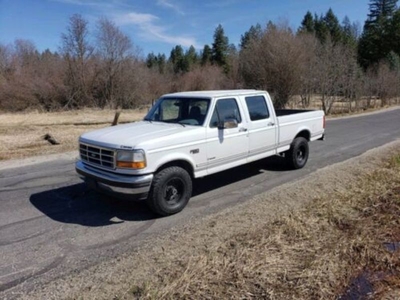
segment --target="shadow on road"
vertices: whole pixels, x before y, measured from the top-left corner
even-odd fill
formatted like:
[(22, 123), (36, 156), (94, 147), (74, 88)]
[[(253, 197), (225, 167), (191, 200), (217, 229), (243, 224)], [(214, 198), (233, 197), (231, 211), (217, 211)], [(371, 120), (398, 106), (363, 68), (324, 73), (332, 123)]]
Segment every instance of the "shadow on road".
[[(143, 201), (139, 202), (123, 200), (104, 195), (87, 189), (84, 183), (54, 189), (33, 194), (30, 198), (31, 203), (40, 211), (52, 219), (59, 222), (78, 224), (92, 227), (112, 225), (125, 221), (143, 221), (155, 219), (158, 217), (149, 211)], [(193, 197), (219, 188), (226, 185), (232, 184), (257, 175), (266, 171), (282, 172), (289, 170), (281, 157), (275, 156), (266, 159), (238, 167), (203, 178), (195, 180), (194, 184)], [(112, 218), (117, 218), (123, 221), (113, 221)]]
[(266, 171), (279, 172), (289, 171), (290, 169), (285, 162), (284, 158), (279, 156), (272, 156), (264, 159), (231, 169), (215, 174), (202, 178), (196, 180), (194, 184), (193, 196), (197, 196), (210, 191), (217, 189), (226, 185), (232, 184), (251, 177), (256, 176)]
[(107, 196), (101, 194), (87, 189), (84, 183), (73, 185), (41, 192), (34, 194), (30, 197), (30, 202), (40, 211), (52, 219), (60, 222), (78, 224), (93, 227), (111, 225), (121, 223), (121, 221), (113, 221), (112, 218), (117, 218), (123, 221), (143, 221), (155, 219), (157, 216), (149, 211), (143, 202), (124, 201)]

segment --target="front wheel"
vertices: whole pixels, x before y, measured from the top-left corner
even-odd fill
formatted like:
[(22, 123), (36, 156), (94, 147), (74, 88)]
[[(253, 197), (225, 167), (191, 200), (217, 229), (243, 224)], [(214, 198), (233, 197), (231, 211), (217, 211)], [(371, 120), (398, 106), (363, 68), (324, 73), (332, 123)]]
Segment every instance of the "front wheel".
[(171, 215), (181, 211), (187, 204), (191, 196), (192, 190), (192, 181), (190, 176), (187, 171), (179, 167), (173, 166), (162, 170), (155, 175), (149, 195), (147, 199), (147, 204), (152, 211), (157, 214), (163, 216)]
[(296, 138), (295, 138), (291, 145), (290, 149), (286, 152), (285, 157), (287, 162), (290, 167), (294, 169), (298, 169), (303, 168), (306, 164), (308, 159), (309, 153), (309, 148), (307, 139), (303, 137), (298, 137)]

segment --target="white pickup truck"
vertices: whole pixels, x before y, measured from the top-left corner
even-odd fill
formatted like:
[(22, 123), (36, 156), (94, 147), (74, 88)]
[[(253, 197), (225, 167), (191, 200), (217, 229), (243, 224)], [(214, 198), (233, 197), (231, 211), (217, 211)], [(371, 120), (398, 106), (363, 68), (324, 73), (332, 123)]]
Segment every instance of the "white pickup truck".
[(308, 141), (324, 140), (325, 118), (323, 111), (297, 110), (275, 110), (269, 94), (265, 91), (249, 90), (224, 90), (218, 91), (183, 92), (164, 95), (154, 105), (142, 121), (105, 128), (83, 134), (79, 140), (80, 159), (76, 163), (76, 170), (89, 186), (99, 191), (118, 196), (127, 196), (131, 199), (145, 200), (151, 210), (160, 215), (170, 215), (181, 211), (187, 204), (191, 196), (193, 179), (202, 177), (274, 155), (283, 155), (290, 166), (295, 169), (301, 168), (306, 164), (309, 153)]

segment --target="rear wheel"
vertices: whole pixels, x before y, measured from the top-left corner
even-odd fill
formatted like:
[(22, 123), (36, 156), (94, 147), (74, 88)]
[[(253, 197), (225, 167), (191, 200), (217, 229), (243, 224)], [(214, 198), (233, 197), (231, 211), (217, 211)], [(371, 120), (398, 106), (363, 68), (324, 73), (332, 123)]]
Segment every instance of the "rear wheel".
[(149, 195), (147, 200), (147, 204), (152, 211), (161, 216), (166, 216), (174, 214), (181, 211), (187, 204), (191, 196), (192, 190), (192, 181), (190, 176), (187, 171), (179, 167), (173, 166), (162, 170), (155, 175)]
[(285, 157), (287, 162), (290, 167), (294, 169), (298, 169), (303, 168), (306, 164), (308, 159), (309, 153), (309, 148), (307, 139), (303, 137), (298, 137), (296, 138), (295, 138), (291, 145), (290, 149), (286, 152)]

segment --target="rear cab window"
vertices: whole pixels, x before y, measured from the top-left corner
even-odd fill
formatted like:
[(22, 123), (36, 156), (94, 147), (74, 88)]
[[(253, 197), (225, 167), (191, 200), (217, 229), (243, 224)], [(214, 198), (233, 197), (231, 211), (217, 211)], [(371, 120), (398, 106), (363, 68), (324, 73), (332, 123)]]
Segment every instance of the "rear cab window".
[(266, 101), (267, 100), (263, 97), (265, 96), (257, 95), (259, 96), (249, 96), (245, 97), (245, 100), (249, 114), (249, 116), (251, 121), (255, 121), (267, 119), (271, 116), (270, 115)]
[(218, 122), (222, 122), (222, 123), (229, 119), (235, 119), (239, 125), (242, 121), (242, 118), (240, 112), (238, 104), (235, 98), (228, 98), (226, 99), (218, 99), (214, 108), (210, 123), (210, 128), (214, 128), (218, 127)]

